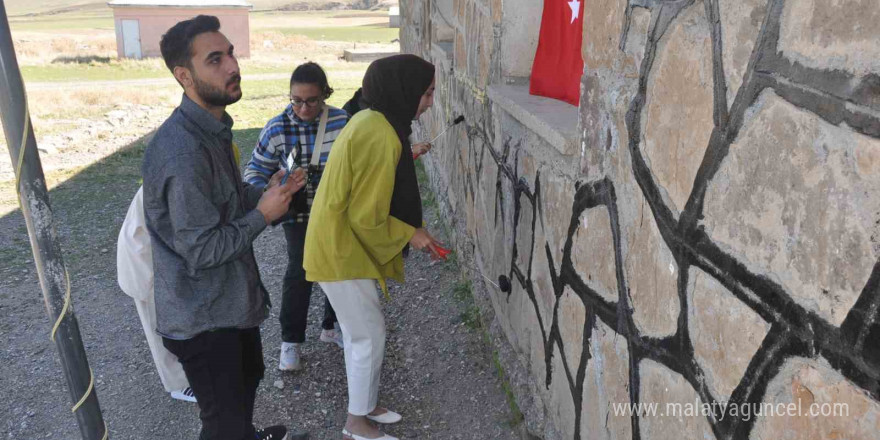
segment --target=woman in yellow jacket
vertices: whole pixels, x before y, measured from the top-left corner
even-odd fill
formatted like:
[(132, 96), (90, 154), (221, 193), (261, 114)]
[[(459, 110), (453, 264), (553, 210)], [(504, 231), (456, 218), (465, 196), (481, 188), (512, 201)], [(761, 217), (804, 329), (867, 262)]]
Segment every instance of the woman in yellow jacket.
[(387, 293), (386, 278), (404, 282), (403, 249), (409, 245), (418, 250), (428, 250), (436, 258), (440, 244), (423, 228), (421, 204), (410, 143), (411, 123), (432, 105), (434, 89), (434, 65), (414, 55), (399, 55), (377, 60), (370, 65), (363, 80), (362, 110), (353, 117), (334, 142), (323, 176), (311, 209), (311, 220), (306, 235), (304, 266), (308, 281), (319, 282), (336, 312), (344, 337), (344, 350), (349, 394), (348, 417), (343, 432), (344, 438), (356, 440), (370, 439), (397, 440), (379, 431), (370, 421), (386, 424), (400, 421), (401, 415), (377, 406), (379, 381), (385, 346), (385, 328), (377, 284)]

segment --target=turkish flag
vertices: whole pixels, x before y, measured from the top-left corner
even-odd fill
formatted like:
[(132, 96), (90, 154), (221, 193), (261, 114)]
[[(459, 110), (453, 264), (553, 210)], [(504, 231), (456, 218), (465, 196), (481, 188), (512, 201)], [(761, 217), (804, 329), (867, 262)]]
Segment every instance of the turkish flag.
[(581, 53), (583, 29), (583, 0), (545, 0), (538, 44), (530, 79), (530, 94), (548, 97), (561, 100), (576, 106), (579, 104), (580, 90), (580, 81), (583, 70), (583, 59)]

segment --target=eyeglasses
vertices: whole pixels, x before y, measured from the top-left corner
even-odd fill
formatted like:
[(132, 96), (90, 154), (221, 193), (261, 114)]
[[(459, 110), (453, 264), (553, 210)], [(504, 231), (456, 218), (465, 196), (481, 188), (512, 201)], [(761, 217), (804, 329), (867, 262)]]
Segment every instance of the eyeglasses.
[(314, 108), (324, 101), (321, 97), (313, 97), (308, 99), (304, 100), (297, 98), (291, 98), (290, 100), (291, 104), (295, 107), (302, 107), (304, 103), (309, 107)]

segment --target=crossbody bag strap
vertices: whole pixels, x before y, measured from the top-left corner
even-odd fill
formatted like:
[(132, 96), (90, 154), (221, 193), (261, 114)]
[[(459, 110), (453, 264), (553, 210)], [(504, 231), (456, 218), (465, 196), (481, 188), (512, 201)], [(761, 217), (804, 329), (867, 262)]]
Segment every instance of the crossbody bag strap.
[(313, 166), (318, 166), (320, 162), (320, 158), (323, 152), (324, 146), (324, 139), (329, 111), (329, 109), (325, 106), (320, 117), (319, 126), (310, 163)]

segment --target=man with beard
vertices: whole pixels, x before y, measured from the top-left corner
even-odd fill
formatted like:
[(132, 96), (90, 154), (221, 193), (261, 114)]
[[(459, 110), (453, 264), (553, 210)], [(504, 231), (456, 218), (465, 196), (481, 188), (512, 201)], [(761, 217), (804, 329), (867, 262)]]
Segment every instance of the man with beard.
[(268, 294), (260, 279), (251, 243), (271, 223), (287, 212), (292, 195), (304, 185), (304, 173), (300, 169), (281, 185), (281, 174), (275, 175), (265, 191), (242, 182), (237, 166), (232, 139), (232, 120), (224, 108), (241, 99), (240, 74), (233, 46), (220, 31), (217, 17), (200, 16), (176, 24), (163, 36), (160, 47), (165, 63), (185, 92), (180, 105), (160, 127), (145, 152), (143, 165), (144, 213), (153, 249), (154, 285), (158, 332), (163, 338), (163, 345), (178, 358), (198, 401), (202, 423), (200, 440), (288, 440), (287, 429), (279, 425), (257, 431), (252, 423), (256, 391), (265, 371), (259, 326), (267, 317), (270, 305)]

